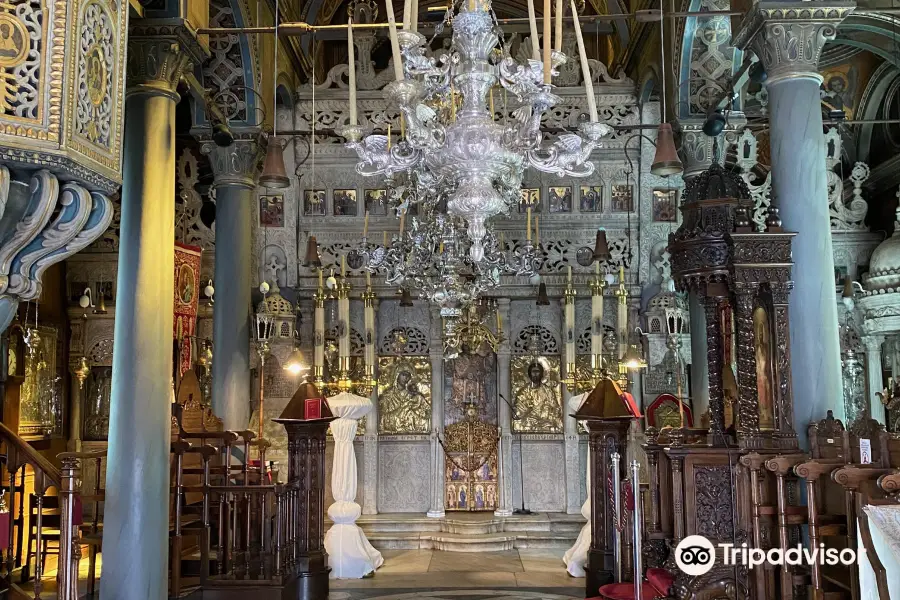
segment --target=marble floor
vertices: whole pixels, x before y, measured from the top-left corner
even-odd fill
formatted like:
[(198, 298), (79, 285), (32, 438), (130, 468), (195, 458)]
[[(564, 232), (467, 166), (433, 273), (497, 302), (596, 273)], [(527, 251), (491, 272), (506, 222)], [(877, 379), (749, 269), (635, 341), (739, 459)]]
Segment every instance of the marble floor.
[(473, 600), (492, 599), (519, 600), (566, 600), (583, 597), (584, 580), (569, 577), (561, 560), (563, 550), (523, 550), (500, 552), (468, 553), (421, 550), (382, 550), (386, 562), (374, 576), (359, 580), (331, 580), (329, 600), (412, 600), (416, 598)]
[[(468, 553), (425, 550), (382, 550), (385, 562), (374, 576), (358, 580), (331, 580), (328, 600), (568, 600), (583, 597), (584, 579), (569, 577), (561, 560), (564, 550), (523, 549), (499, 552)], [(55, 597), (56, 558), (50, 556), (43, 580), (44, 598)], [(79, 590), (82, 595), (86, 593), (87, 563), (85, 558), (80, 565)], [(33, 594), (33, 581), (19, 586), (30, 598)], [(203, 595), (198, 593), (187, 598), (201, 600)], [(101, 570), (102, 554), (98, 558), (97, 573)]]

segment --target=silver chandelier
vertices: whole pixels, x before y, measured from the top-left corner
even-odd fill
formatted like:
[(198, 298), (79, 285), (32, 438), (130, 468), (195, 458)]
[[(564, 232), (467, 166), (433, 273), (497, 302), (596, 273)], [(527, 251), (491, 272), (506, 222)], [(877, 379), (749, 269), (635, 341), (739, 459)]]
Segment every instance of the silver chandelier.
[[(339, 132), (360, 158), (356, 171), (365, 176), (385, 175), (389, 180), (399, 173), (416, 171), (428, 176), (445, 202), (447, 214), (465, 219), (471, 259), (477, 264), (485, 258), (487, 238), (486, 221), (497, 214), (506, 214), (519, 203), (524, 169), (530, 166), (544, 172), (579, 177), (589, 176), (595, 168), (588, 157), (612, 129), (606, 124), (584, 120), (576, 133), (561, 133), (553, 143), (544, 143), (540, 127), (542, 115), (559, 102), (549, 83), (544, 83), (542, 62), (532, 59), (525, 65), (518, 64), (500, 44), (499, 30), (488, 0), (463, 3), (452, 21), (453, 33), (450, 51), (437, 58), (426, 57), (426, 38), (419, 33), (406, 30), (398, 32), (405, 78), (388, 84), (384, 90), (387, 100), (400, 108), (405, 121), (406, 137), (392, 147), (386, 135), (370, 135), (359, 125), (346, 126)], [(496, 122), (488, 107), (489, 92), (498, 82), (521, 103), (510, 122)], [(553, 69), (565, 61), (564, 54), (553, 52)], [(454, 89), (462, 96), (462, 106), (456, 114)]]

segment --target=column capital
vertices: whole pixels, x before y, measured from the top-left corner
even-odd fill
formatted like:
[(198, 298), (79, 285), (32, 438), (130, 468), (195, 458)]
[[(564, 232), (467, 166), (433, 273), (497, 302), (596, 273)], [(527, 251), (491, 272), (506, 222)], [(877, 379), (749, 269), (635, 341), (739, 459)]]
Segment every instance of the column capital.
[(127, 82), (126, 97), (135, 94), (163, 95), (177, 102), (180, 98), (176, 88), (183, 75), (190, 73), (193, 69), (193, 65), (202, 63), (209, 56), (209, 49), (200, 43), (190, 27), (182, 20), (149, 20), (141, 19), (132, 24), (129, 29), (127, 61)]
[(236, 133), (234, 142), (229, 147), (222, 147), (209, 140), (201, 138), (201, 152), (209, 157), (214, 176), (213, 188), (224, 186), (255, 189), (262, 149), (259, 140), (259, 130)]
[(836, 37), (837, 25), (856, 8), (855, 1), (828, 0), (812, 2), (796, 1), (773, 1), (763, 0), (755, 3), (744, 19), (740, 29), (733, 38), (733, 45), (741, 50), (752, 49), (760, 59), (768, 74), (766, 85), (770, 86), (789, 79), (802, 78), (813, 79), (821, 83), (822, 79), (818, 72), (818, 62), (825, 44)]
[(718, 138), (708, 136), (703, 131), (704, 117), (677, 118), (676, 124), (681, 138), (681, 156), (684, 166), (684, 180), (688, 181), (710, 167), (713, 161), (713, 150), (714, 142), (717, 138), (720, 144), (720, 151), (724, 157), (726, 147), (736, 143), (740, 132), (746, 124), (746, 120), (742, 113), (730, 113), (725, 131)]
[(866, 353), (880, 352), (885, 339), (885, 335), (872, 334), (862, 336), (862, 341), (864, 345)]

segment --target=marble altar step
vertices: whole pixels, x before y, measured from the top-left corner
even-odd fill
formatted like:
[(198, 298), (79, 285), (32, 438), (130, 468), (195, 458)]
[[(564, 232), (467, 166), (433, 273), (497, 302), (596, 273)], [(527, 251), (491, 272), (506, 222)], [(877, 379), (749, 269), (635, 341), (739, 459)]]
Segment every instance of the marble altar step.
[(531, 548), (568, 548), (573, 544), (584, 522), (580, 515), (550, 514), (504, 517), (496, 517), (491, 513), (448, 513), (444, 518), (432, 518), (410, 514), (386, 514), (361, 516), (358, 522), (372, 544), (379, 549), (430, 549), (463, 552), (484, 552)]

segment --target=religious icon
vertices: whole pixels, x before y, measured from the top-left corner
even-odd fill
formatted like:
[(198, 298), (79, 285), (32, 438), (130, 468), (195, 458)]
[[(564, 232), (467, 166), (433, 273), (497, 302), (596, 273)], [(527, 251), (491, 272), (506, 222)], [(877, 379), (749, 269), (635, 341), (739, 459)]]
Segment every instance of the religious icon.
[(572, 188), (567, 186), (563, 187), (549, 187), (549, 197), (550, 213), (566, 213), (572, 211)]
[(0, 13), (0, 68), (7, 68), (16, 66), (20, 64), (25, 60), (29, 45), (28, 43), (29, 37), (23, 23), (13, 15), (8, 13)]
[(284, 227), (284, 200), (282, 195), (261, 195), (259, 199), (260, 204), (259, 213), (259, 223), (260, 227)]
[(357, 216), (357, 193), (355, 189), (337, 189), (333, 191), (333, 210), (335, 216)]
[(584, 213), (600, 212), (602, 208), (602, 204), (601, 200), (602, 196), (602, 186), (580, 186), (580, 211)]
[(107, 66), (104, 58), (102, 48), (96, 44), (91, 47), (86, 56), (86, 61), (85, 82), (90, 100), (95, 106), (99, 106), (103, 101), (106, 96), (107, 84)]
[(661, 190), (657, 189), (653, 190), (652, 203), (652, 220), (656, 222), (676, 222), (677, 218), (676, 214), (677, 194), (677, 190), (672, 189), (666, 190)]
[(371, 216), (385, 216), (387, 213), (387, 200), (388, 202), (387, 191), (384, 189), (367, 189), (364, 193), (365, 210), (368, 211)]
[(759, 414), (759, 429), (774, 429), (774, 416), (773, 412), (774, 400), (772, 383), (771, 346), (770, 326), (767, 311), (761, 306), (755, 309), (753, 313), (753, 322), (755, 341), (756, 374)]
[(632, 185), (619, 184), (621, 185), (613, 185), (611, 193), (611, 208), (612, 212), (630, 212), (633, 210)]
[(562, 408), (558, 377), (554, 377), (548, 360), (544, 356), (529, 361), (525, 367), (527, 381), (516, 390), (514, 396), (514, 405), (519, 418), (513, 421), (513, 430), (523, 432), (534, 432), (557, 433), (563, 430)]
[(379, 386), (379, 432), (388, 434), (428, 433), (431, 422), (430, 377), (426, 382), (419, 378), (419, 370), (412, 362), (400, 359), (391, 363), (383, 361), (386, 378)]
[(318, 190), (305, 190), (304, 195), (304, 216), (325, 216), (325, 205), (326, 191), (322, 189)]
[(184, 304), (191, 304), (194, 298), (196, 288), (194, 280), (194, 273), (190, 266), (186, 264), (182, 264), (179, 271), (178, 286), (178, 293), (180, 301)]
[(489, 484), (486, 491), (486, 503), (488, 507), (496, 506), (496, 495), (495, 486)]
[(521, 191), (522, 198), (519, 204), (519, 213), (524, 215), (527, 211), (527, 207), (530, 205), (533, 213), (539, 213), (541, 200), (540, 188), (523, 188)]
[(458, 507), (463, 509), (468, 507), (467, 504), (467, 495), (468, 490), (466, 485), (461, 485), (459, 489), (458, 500)]
[(457, 491), (456, 486), (451, 484), (447, 489), (447, 508), (457, 508)]
[(826, 118), (840, 117), (853, 118), (854, 106), (854, 97), (856, 85), (856, 68), (850, 64), (824, 73), (820, 93), (823, 115)]
[(484, 509), (485, 505), (485, 500), (484, 496), (485, 494), (484, 490), (484, 486), (479, 484), (475, 488), (475, 497), (474, 504), (476, 509)]

